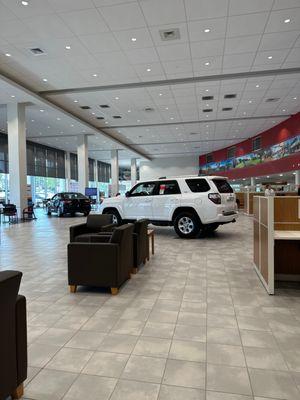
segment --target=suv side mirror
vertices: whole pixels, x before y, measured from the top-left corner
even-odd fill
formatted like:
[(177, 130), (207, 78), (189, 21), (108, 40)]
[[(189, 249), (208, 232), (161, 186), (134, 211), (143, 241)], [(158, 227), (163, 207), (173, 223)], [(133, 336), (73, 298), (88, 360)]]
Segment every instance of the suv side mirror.
[(126, 197), (130, 197), (130, 192), (128, 190), (125, 194)]

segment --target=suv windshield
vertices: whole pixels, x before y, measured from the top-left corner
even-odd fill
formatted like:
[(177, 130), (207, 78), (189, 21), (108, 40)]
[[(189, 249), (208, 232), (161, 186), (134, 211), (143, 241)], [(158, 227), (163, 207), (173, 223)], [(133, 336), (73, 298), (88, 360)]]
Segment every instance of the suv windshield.
[(195, 193), (206, 192), (210, 190), (210, 187), (206, 179), (200, 178), (198, 179), (186, 179), (186, 182), (191, 191)]
[(212, 180), (216, 186), (220, 194), (221, 193), (233, 193), (233, 189), (232, 188), (227, 181), (228, 180), (222, 179), (212, 179)]

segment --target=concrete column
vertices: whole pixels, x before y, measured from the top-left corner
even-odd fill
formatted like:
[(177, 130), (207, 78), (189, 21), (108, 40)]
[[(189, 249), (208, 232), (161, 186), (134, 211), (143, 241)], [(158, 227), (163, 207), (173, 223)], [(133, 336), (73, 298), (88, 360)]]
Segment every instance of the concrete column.
[(65, 152), (65, 185), (67, 193), (69, 190), (70, 192), (70, 188), (71, 172), (70, 154), (70, 153), (71, 152)]
[(88, 187), (89, 180), (88, 165), (88, 137), (85, 135), (80, 135), (78, 136), (77, 145), (78, 169), (78, 191), (82, 193), (83, 195), (85, 192), (85, 188)]
[(136, 160), (137, 159), (133, 158), (131, 160), (131, 185), (132, 187), (136, 184), (137, 180), (137, 165)]
[(300, 170), (296, 170), (295, 173), (295, 182), (296, 188), (297, 190), (300, 185)]
[(112, 150), (111, 153), (111, 195), (114, 196), (119, 192), (119, 169), (118, 154), (118, 150)]
[(251, 187), (255, 187), (255, 178), (253, 177), (251, 177), (251, 181), (250, 185)]
[(19, 216), (21, 216), (22, 211), (27, 205), (27, 172), (26, 149), (26, 132), (25, 109), (25, 103), (11, 103), (7, 105), (7, 117), (8, 139), (9, 174), (10, 178), (9, 184), (10, 190), (10, 203), (15, 204), (18, 210)]

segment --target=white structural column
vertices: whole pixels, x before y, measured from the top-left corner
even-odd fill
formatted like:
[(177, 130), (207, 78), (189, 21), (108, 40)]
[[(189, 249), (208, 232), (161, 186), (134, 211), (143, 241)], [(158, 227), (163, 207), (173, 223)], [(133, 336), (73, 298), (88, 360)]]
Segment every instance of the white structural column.
[(95, 158), (94, 163), (94, 180), (96, 184), (97, 190), (97, 202), (99, 202), (99, 184), (98, 167), (98, 162)]
[(137, 180), (137, 165), (136, 158), (132, 158), (131, 161), (131, 185), (132, 187), (136, 184)]
[(85, 188), (88, 187), (89, 176), (88, 165), (88, 137), (85, 135), (78, 135), (77, 146), (78, 168), (78, 191), (84, 194), (85, 192)]
[(254, 187), (255, 185), (255, 178), (253, 177), (251, 177), (251, 184), (250, 182), (251, 187)]
[(70, 153), (71, 152), (66, 152), (65, 155), (65, 177), (66, 187), (66, 191), (70, 191), (70, 187), (71, 173)]
[(9, 184), (10, 192), (10, 203), (16, 205), (19, 215), (21, 215), (22, 211), (27, 205), (27, 173), (26, 150), (26, 132), (25, 109), (25, 103), (11, 103), (7, 105), (7, 117), (8, 139), (9, 174), (10, 178)]
[(295, 183), (297, 189), (300, 185), (300, 170), (296, 170), (295, 173)]
[(118, 150), (112, 150), (111, 153), (111, 195), (114, 196), (119, 192), (119, 169), (118, 154)]

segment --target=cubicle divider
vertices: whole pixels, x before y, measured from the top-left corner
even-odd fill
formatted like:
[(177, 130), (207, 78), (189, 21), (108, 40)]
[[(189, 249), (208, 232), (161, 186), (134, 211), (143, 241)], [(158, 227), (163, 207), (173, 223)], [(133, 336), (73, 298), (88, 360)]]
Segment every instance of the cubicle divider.
[(238, 204), (238, 208), (240, 209), (244, 209), (244, 192), (235, 192), (236, 197)]
[(253, 206), (254, 240), (254, 266), (257, 273), (266, 289), (269, 294), (274, 294), (274, 288), (275, 278), (282, 280), (300, 280), (300, 197), (291, 196), (277, 197), (254, 196)]
[[(245, 214), (249, 215), (253, 215), (254, 197), (260, 196), (264, 196), (264, 193), (262, 192), (245, 192), (244, 195), (244, 210)], [(295, 192), (277, 192), (276, 194), (276, 198), (282, 198), (293, 197), (297, 196), (297, 193)]]

